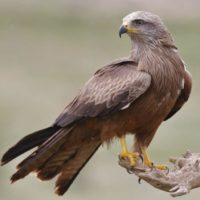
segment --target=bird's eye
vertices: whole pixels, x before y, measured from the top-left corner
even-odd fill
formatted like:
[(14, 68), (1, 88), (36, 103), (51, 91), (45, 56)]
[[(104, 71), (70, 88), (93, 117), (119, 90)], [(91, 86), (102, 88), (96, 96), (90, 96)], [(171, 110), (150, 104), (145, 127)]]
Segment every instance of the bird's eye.
[(134, 19), (134, 23), (137, 25), (143, 25), (145, 22), (143, 20), (139, 19), (135, 20)]

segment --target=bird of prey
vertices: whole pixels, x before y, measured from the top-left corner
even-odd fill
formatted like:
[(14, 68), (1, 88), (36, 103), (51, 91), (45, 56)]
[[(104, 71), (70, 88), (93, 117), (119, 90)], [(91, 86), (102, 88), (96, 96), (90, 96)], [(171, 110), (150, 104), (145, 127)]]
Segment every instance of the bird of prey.
[[(8, 150), (2, 157), (1, 164), (5, 164), (32, 148), (37, 147), (30, 155), (17, 165), (17, 172), (11, 178), (12, 183), (26, 176), (31, 172), (36, 172), (39, 179), (44, 180), (49, 180), (58, 175), (55, 187), (55, 192), (59, 195), (63, 195), (68, 189), (81, 170), (97, 150), (102, 143), (108, 143), (115, 138), (119, 138), (122, 148), (120, 156), (127, 158), (133, 167), (136, 163), (137, 159), (142, 155), (144, 164), (150, 167), (156, 167), (160, 169), (166, 169), (161, 165), (154, 165), (147, 153), (147, 149), (161, 123), (174, 115), (183, 105), (187, 101), (190, 94), (192, 85), (191, 76), (179, 54), (171, 35), (162, 21), (159, 16), (145, 11), (136, 11), (123, 18), (122, 25), (119, 30), (120, 37), (125, 33), (130, 37), (132, 48), (129, 56), (115, 61), (99, 69), (86, 83), (71, 103), (68, 104), (64, 110), (50, 127), (35, 132), (26, 136)], [(135, 138), (134, 146), (132, 151), (128, 150), (125, 139), (126, 133), (132, 133)]]

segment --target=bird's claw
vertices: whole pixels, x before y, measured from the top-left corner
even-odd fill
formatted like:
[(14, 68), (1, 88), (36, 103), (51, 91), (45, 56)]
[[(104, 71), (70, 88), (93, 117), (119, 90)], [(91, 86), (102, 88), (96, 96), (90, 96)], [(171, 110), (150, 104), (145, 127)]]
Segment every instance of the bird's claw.
[(138, 179), (138, 183), (141, 184), (141, 180), (143, 179), (139, 178)]
[(131, 169), (127, 169), (127, 171), (129, 174), (133, 174), (133, 171)]
[(141, 158), (139, 153), (137, 152), (129, 153), (131, 152), (122, 152), (120, 155), (120, 157), (128, 160), (130, 164), (131, 167), (134, 167), (135, 166), (138, 159), (139, 158)]
[(144, 162), (143, 156), (140, 154), (139, 157), (140, 158), (142, 163)]
[(167, 166), (163, 165), (154, 165), (151, 167), (161, 170), (166, 170), (168, 175), (169, 172), (169, 168)]
[(145, 162), (144, 160), (144, 165), (145, 165), (153, 169), (163, 170), (167, 170), (167, 175), (169, 172), (169, 168), (167, 166), (163, 165), (156, 165), (151, 161), (147, 161)]

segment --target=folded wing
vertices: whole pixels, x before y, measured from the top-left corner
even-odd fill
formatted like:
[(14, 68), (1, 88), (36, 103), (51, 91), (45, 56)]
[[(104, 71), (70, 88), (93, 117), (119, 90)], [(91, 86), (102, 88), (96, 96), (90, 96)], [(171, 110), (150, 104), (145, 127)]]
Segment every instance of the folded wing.
[(121, 110), (126, 108), (140, 96), (147, 91), (151, 83), (151, 76), (147, 73), (137, 70), (137, 64), (131, 60), (126, 59), (118, 61), (106, 66), (97, 71), (94, 75), (85, 85), (81, 90), (77, 97), (68, 105), (54, 123), (59, 126), (64, 127), (73, 122), (80, 119), (90, 117), (94, 117), (106, 115), (112, 112)]

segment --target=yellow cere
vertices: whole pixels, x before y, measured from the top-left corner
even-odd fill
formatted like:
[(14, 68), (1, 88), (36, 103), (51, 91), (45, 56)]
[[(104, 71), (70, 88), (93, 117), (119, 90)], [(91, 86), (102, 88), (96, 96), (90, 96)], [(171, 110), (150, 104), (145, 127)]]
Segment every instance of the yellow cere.
[(123, 21), (123, 26), (126, 28), (128, 33), (136, 33), (139, 31), (134, 27), (130, 27), (129, 23), (126, 21), (124, 23)]

